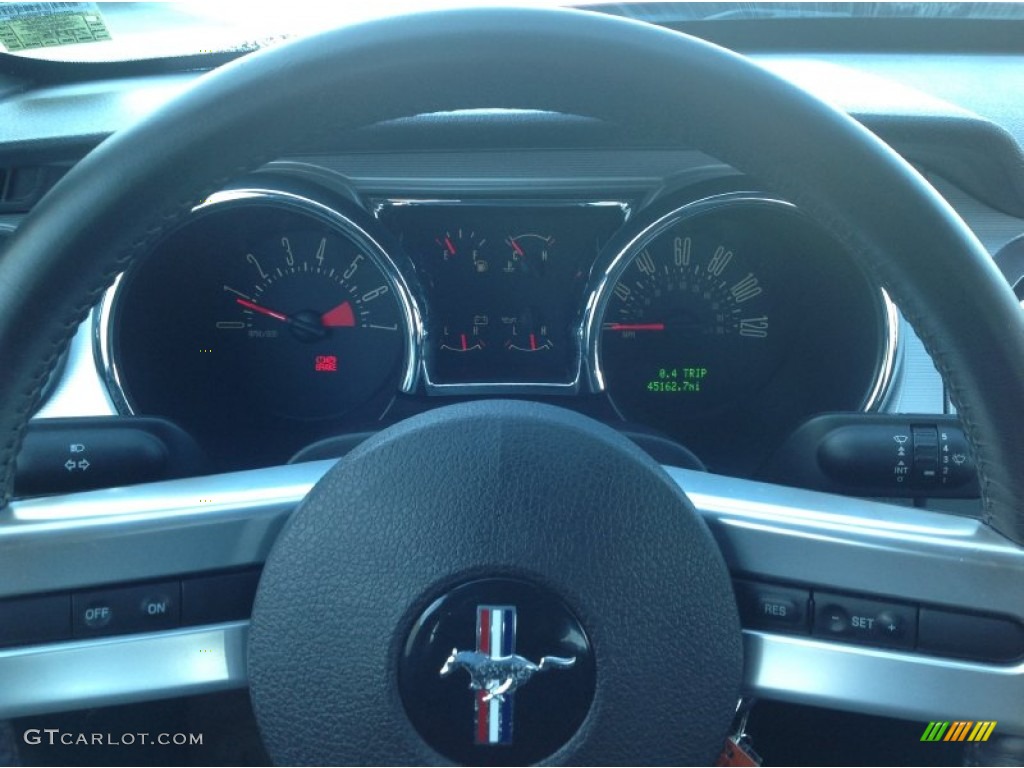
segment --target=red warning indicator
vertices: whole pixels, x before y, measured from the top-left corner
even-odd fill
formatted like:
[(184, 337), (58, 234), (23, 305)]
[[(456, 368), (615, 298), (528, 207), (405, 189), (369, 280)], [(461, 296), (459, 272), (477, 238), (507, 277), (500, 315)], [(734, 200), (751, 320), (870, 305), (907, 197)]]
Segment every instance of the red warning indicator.
[(337, 355), (319, 355), (315, 357), (315, 371), (320, 372), (337, 372)]

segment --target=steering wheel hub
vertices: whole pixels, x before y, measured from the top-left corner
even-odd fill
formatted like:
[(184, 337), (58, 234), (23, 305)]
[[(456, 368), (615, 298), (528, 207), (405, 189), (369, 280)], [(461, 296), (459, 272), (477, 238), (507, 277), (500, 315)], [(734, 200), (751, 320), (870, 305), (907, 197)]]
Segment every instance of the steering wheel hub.
[(590, 710), (595, 687), (595, 664), (587, 633), (568, 606), (548, 591), (527, 581), (506, 579), (481, 579), (459, 586), (432, 603), (412, 627), (400, 662), (399, 685), (407, 715), (426, 742), (438, 752), (457, 763), (479, 765), (520, 765), (534, 763), (551, 755), (574, 735)]
[[(732, 717), (742, 671), (740, 628), (729, 575), (711, 535), (686, 498), (653, 460), (615, 431), (580, 415), (549, 406), (505, 400), (453, 405), (400, 423), (363, 444), (325, 476), (301, 504), (278, 539), (265, 568), (253, 614), (248, 663), (255, 709), (269, 752), (279, 763), (434, 762), (443, 759), (476, 764), (515, 764), (547, 758), (557, 762), (711, 762)], [(501, 718), (514, 705), (513, 732), (481, 733), (478, 706)]]

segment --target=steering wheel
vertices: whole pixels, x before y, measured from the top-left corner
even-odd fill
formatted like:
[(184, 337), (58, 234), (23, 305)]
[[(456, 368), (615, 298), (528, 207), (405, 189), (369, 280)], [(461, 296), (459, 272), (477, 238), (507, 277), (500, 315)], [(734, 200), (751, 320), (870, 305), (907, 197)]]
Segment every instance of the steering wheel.
[[(441, 409), (380, 434), (335, 468), (296, 469), (324, 476), (290, 519), (269, 557), (255, 606), (249, 660), (255, 708), (271, 756), (289, 762), (411, 761), (700, 762), (714, 759), (741, 691), (916, 718), (937, 700), (995, 709), (1012, 728), (1024, 687), (1019, 669), (985, 678), (985, 668), (753, 633), (741, 637), (727, 567), (771, 580), (834, 587), (1020, 616), (1024, 530), (1024, 337), (1019, 307), (981, 246), (949, 207), (905, 161), (856, 122), (732, 53), (664, 29), (580, 11), (490, 10), (423, 14), (329, 32), (237, 60), (138, 124), (111, 137), (66, 175), (23, 223), (0, 264), (0, 361), (0, 469), (4, 504), (9, 504), (14, 460), (47, 372), (104, 289), (208, 194), (270, 160), (386, 119), (484, 106), (547, 110), (609, 120), (637, 140), (701, 149), (753, 176), (765, 189), (795, 203), (853, 252), (862, 268), (889, 291), (926, 345), (945, 378), (975, 453), (983, 497), (984, 525), (894, 507), (660, 468), (609, 429), (559, 409), (506, 402)], [(0, 543), (1, 580), (22, 593), (88, 586), (77, 567), (88, 556), (70, 546), (85, 540), (107, 556), (111, 581), (183, 572), (181, 548), (189, 541), (188, 569), (201, 570), (262, 561), (296, 492), (271, 470), (246, 474), (246, 483), (273, 485), (275, 508), (252, 491), (227, 512), (187, 504), (217, 480), (185, 481), (119, 496), (83, 495), (44, 501), (87, 516), (71, 538), (15, 523)], [(470, 734), (514, 700), (518, 751), (458, 751), (446, 729)], [(455, 713), (421, 712), (433, 685), (457, 685), (467, 703)], [(438, 483), (439, 466), (470, 455), (480, 460), (457, 493)], [(124, 504), (139, 502), (131, 527), (103, 526), (103, 503)], [(518, 605), (522, 653), (487, 653), (509, 626)], [(487, 669), (458, 651), (515, 661), (518, 671)], [(236, 540), (187, 538), (238, 524), (249, 534)], [(875, 681), (895, 674), (900, 690), (872, 690), (853, 679), (860, 673)], [(469, 637), (438, 656), (423, 635)], [(509, 479), (509, 472), (534, 478), (529, 487)], [(150, 695), (203, 689), (185, 684)], [(152, 500), (164, 492), (174, 498), (167, 508)], [(223, 650), (236, 665), (243, 650)], [(466, 614), (462, 629), (444, 625)]]

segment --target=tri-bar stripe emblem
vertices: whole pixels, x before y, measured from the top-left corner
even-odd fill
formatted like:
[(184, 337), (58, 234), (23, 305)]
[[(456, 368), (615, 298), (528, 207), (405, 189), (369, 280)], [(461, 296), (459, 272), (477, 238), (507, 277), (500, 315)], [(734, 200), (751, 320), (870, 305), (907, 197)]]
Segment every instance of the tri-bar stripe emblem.
[[(512, 606), (481, 605), (477, 607), (477, 651), (494, 659), (513, 656), (515, 652), (516, 624), (516, 608)], [(488, 697), (488, 690), (477, 690), (475, 694), (475, 711), (476, 715), (475, 740), (476, 744), (512, 744), (514, 695), (510, 693), (500, 696)]]
[(953, 742), (961, 742), (965, 741), (978, 742), (988, 741), (998, 721), (933, 721), (928, 724), (920, 740), (932, 742), (942, 741)]

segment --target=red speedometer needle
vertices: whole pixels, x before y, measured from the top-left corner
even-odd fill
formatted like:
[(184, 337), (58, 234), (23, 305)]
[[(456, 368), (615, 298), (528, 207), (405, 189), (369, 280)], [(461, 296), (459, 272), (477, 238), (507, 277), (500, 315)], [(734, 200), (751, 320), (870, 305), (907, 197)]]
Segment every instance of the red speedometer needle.
[(288, 316), (257, 304), (242, 298), (237, 298), (236, 302), (240, 305), (251, 310), (278, 320), (285, 322), (289, 322)]
[(618, 331), (665, 331), (665, 323), (640, 323), (636, 324), (620, 323), (604, 323), (603, 330)]
[(321, 321), (324, 327), (355, 327), (355, 322), (354, 313), (351, 305), (349, 301), (345, 301), (320, 316)]

